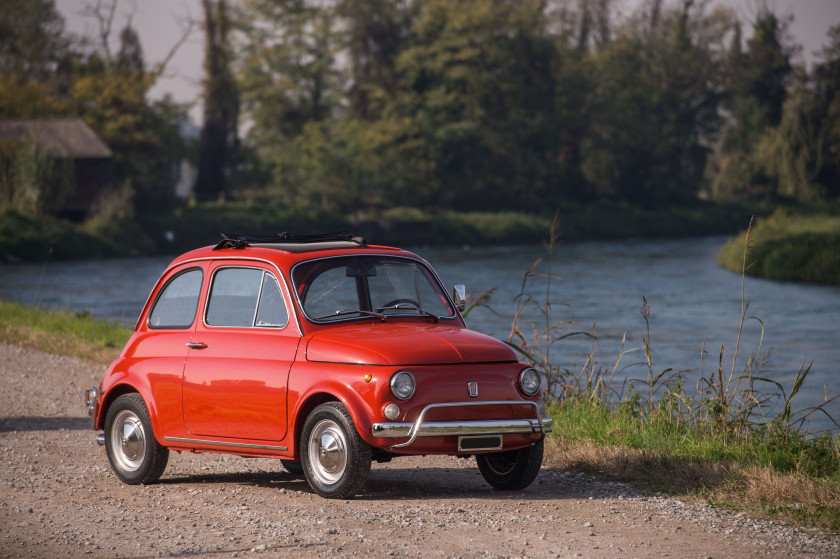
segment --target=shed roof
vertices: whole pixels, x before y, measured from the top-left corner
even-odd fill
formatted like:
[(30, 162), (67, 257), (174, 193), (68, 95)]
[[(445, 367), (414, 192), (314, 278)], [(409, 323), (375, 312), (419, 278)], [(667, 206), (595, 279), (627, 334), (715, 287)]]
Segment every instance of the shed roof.
[(0, 120), (0, 140), (24, 142), (31, 137), (55, 157), (78, 159), (97, 158), (112, 158), (112, 152), (90, 128), (84, 122), (81, 118), (56, 118), (54, 119), (26, 119)]

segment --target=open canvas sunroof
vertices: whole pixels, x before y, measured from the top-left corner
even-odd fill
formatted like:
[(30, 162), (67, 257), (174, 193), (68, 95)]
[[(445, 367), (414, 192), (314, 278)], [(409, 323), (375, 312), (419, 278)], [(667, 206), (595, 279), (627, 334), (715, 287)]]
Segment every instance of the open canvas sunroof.
[(213, 250), (228, 249), (241, 249), (247, 247), (269, 248), (291, 252), (344, 248), (365, 247), (367, 243), (363, 237), (353, 235), (345, 231), (340, 232), (314, 235), (294, 235), (283, 233), (271, 236), (240, 235), (222, 234), (223, 240), (215, 246)]

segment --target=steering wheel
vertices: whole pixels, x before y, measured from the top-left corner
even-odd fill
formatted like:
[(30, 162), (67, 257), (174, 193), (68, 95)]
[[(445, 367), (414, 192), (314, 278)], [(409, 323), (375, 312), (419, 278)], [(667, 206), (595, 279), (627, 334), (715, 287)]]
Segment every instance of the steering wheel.
[(394, 308), (400, 304), (409, 304), (419, 309), (420, 307), (419, 303), (413, 299), (407, 298), (399, 298), (388, 302), (384, 306), (376, 308), (379, 310), (390, 308)]

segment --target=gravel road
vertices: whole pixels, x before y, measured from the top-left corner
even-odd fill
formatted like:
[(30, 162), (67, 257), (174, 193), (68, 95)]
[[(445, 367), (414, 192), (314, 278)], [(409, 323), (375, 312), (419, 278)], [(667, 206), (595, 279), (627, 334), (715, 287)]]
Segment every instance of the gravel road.
[(0, 447), (3, 456), (0, 477), (0, 558), (115, 557), (386, 557), (611, 557), (742, 558), (840, 557), (840, 541), (775, 523), (755, 520), (728, 511), (647, 495), (627, 485), (601, 482), (544, 468), (531, 488), (513, 493), (495, 491), (485, 484), (472, 461), (446, 457), (406, 458), (372, 468), (365, 495), (352, 500), (330, 501), (314, 495), (303, 480), (284, 471), (278, 460), (173, 453), (161, 482), (148, 486), (125, 486), (110, 472), (103, 447), (98, 447), (82, 402), (83, 387), (97, 385), (104, 368), (89, 363), (0, 343)]

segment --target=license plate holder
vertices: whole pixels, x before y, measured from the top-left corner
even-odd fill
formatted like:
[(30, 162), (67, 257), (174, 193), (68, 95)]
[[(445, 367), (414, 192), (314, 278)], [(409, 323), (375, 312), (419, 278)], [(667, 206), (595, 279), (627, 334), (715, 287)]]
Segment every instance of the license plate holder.
[(467, 435), (458, 437), (458, 451), (477, 451), (498, 450), (502, 450), (502, 435)]

